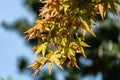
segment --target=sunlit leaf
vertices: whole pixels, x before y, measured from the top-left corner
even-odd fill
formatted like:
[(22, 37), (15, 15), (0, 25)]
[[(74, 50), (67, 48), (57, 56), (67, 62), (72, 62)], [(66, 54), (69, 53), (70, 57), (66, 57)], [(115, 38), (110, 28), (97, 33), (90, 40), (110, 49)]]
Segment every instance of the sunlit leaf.
[(92, 35), (96, 37), (96, 36), (92, 28), (88, 25), (86, 21), (82, 20), (82, 22), (86, 28)]
[(43, 21), (41, 20), (35, 20), (35, 23), (43, 23)]
[(100, 14), (103, 20), (104, 18), (104, 4), (100, 4), (98, 5)]
[(83, 48), (81, 47), (80, 46), (80, 51), (85, 58), (86, 58), (85, 52)]
[[(86, 43), (85, 42), (86, 33), (87, 31), (90, 33), (94, 36), (96, 36), (92, 28), (93, 23), (94, 24), (96, 24), (97, 20), (96, 17), (99, 13), (104, 21), (105, 16), (106, 18), (107, 10), (109, 9), (113, 10), (113, 12), (117, 14), (117, 9), (116, 11), (115, 3), (120, 4), (118, 0), (91, 0), (87, 1), (83, 0), (40, 0), (40, 2), (44, 3), (44, 7), (43, 7), (40, 9), (39, 18), (38, 20), (35, 20), (35, 24), (32, 28), (25, 32), (26, 34), (26, 38), (28, 38), (28, 40), (32, 39), (36, 39), (38, 43), (38, 45), (34, 46), (33, 49), (35, 52), (36, 61), (28, 67), (35, 69), (34, 70), (34, 74), (37, 74), (42, 67), (47, 63), (48, 63), (48, 70), (50, 75), (52, 68), (54, 62), (59, 68), (63, 69), (62, 66), (68, 59), (68, 61), (67, 66), (70, 67), (70, 66), (74, 66), (77, 68), (79, 68), (78, 64), (77, 66), (76, 53), (81, 53), (85, 58), (86, 56), (83, 47), (91, 47)], [(80, 30), (81, 32), (81, 33), (77, 31)], [(92, 21), (93, 19), (94, 21), (94, 22)], [(37, 55), (40, 54), (39, 56)]]
[(48, 66), (49, 74), (51, 74), (52, 66), (53, 66), (53, 62), (48, 62)]
[[(35, 53), (35, 58), (37, 55), (38, 54), (41, 52), (42, 52), (42, 56), (44, 56), (46, 51), (47, 46), (47, 42), (45, 43), (44, 43), (38, 46), (36, 52)], [(34, 48), (35, 48), (35, 47), (34, 46)]]
[(81, 40), (81, 38), (78, 38), (79, 41), (81, 46), (86, 47), (90, 47), (88, 44)]
[(90, 47), (88, 44), (82, 41), (80, 42), (81, 46), (86, 47)]

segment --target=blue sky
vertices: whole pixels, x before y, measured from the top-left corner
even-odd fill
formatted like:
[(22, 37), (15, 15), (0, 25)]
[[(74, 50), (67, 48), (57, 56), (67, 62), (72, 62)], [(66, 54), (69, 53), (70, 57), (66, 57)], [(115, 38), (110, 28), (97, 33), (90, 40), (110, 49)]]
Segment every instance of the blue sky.
[(0, 5), (0, 22), (4, 20), (4, 21), (8, 22), (12, 22), (16, 20), (17, 19), (26, 17), (24, 18), (26, 18), (30, 21), (31, 21), (35, 20), (32, 18), (34, 18), (32, 14), (33, 13), (31, 13), (26, 9), (28, 8), (25, 8), (24, 4), (23, 6), (23, 1), (25, 0), (1, 0)]
[(6, 80), (8, 76), (12, 76), (13, 78), (13, 80), (31, 80), (31, 77), (29, 77), (25, 75), (19, 74), (17, 68), (17, 59), (22, 56), (24, 56), (28, 58), (31, 63), (33, 61), (33, 57), (32, 53), (31, 48), (26, 46), (24, 42), (24, 38), (20, 37), (17, 33), (17, 32), (8, 31), (2, 28), (1, 26), (1, 22), (4, 21), (8, 23), (11, 23), (18, 19), (23, 18), (25, 18), (29, 20), (29, 22), (33, 22), (34, 18), (32, 14), (27, 10), (28, 9), (24, 7), (22, 3), (22, 0), (1, 0), (0, 5), (0, 77), (2, 77)]

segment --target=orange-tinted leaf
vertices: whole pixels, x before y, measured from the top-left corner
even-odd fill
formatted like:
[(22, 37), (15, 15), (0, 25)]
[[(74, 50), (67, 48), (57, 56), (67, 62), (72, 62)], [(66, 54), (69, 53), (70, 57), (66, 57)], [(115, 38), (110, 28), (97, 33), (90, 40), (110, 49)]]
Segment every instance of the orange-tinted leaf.
[(104, 8), (103, 4), (100, 4), (98, 5), (100, 14), (103, 20), (104, 18)]
[(82, 28), (81, 31), (82, 29), (82, 40), (85, 40), (86, 30)]

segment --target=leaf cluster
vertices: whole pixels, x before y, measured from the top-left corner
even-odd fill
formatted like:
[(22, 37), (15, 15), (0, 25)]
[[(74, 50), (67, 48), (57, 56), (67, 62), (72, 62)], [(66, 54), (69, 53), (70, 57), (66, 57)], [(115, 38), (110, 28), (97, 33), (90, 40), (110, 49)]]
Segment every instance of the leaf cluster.
[(115, 7), (115, 3), (119, 4), (118, 0), (85, 0), (87, 1), (81, 0), (41, 0), (39, 1), (45, 4), (40, 11), (40, 15), (39, 13), (40, 19), (35, 21), (35, 25), (30, 29), (27, 31), (26, 32), (28, 40), (31, 39), (37, 38), (39, 42), (39, 44), (33, 47), (33, 50), (35, 50), (35, 56), (37, 60), (32, 64), (28, 67), (35, 69), (35, 73), (34, 74), (38, 73), (39, 69), (41, 69), (47, 62), (48, 64), (48, 69), (50, 74), (52, 69), (53, 63), (55, 63), (59, 68), (64, 69), (62, 68), (63, 62), (64, 64), (66, 60), (69, 60), (67, 64), (68, 68), (71, 65), (77, 67), (75, 68), (79, 68), (78, 64), (77, 66), (76, 54), (82, 54), (85, 58), (85, 52), (83, 47), (91, 47), (83, 41), (85, 41), (86, 31), (87, 33), (87, 31), (93, 35), (94, 36), (96, 36), (91, 26), (94, 25), (95, 25), (96, 19), (97, 14), (100, 14), (103, 19), (106, 15), (106, 13), (109, 8), (113, 10), (117, 15), (117, 12)]

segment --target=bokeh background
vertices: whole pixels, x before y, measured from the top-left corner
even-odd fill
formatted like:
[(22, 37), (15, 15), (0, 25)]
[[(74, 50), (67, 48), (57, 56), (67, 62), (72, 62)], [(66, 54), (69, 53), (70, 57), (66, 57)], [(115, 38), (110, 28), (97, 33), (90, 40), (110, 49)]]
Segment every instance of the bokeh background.
[(1, 0), (0, 5), (0, 80), (120, 80), (120, 15), (120, 10), (119, 6), (116, 6), (118, 10), (118, 16), (114, 15), (111, 10), (108, 10), (107, 16), (104, 21), (103, 21), (99, 15), (98, 15), (97, 19), (99, 24), (96, 28), (96, 26), (93, 27), (97, 37), (94, 37), (89, 34), (86, 38), (86, 42), (90, 45), (91, 45), (91, 48), (87, 48), (85, 49), (87, 57), (87, 58), (82, 57), (81, 55), (77, 55), (78, 65), (79, 63), (80, 69), (80, 70), (77, 69), (71, 66), (68, 70), (65, 66), (63, 71), (59, 69), (54, 65), (54, 67), (51, 75), (48, 75), (47, 66), (47, 65), (43, 68), (37, 76), (33, 76), (31, 70), (26, 68), (26, 67), (34, 61), (34, 53), (35, 52), (30, 49), (38, 42), (36, 40), (32, 40), (28, 41), (24, 38), (25, 36), (24, 32), (34, 25), (34, 20), (39, 18), (38, 17), (39, 11), (38, 9), (42, 7), (45, 4), (38, 4), (39, 0)]

